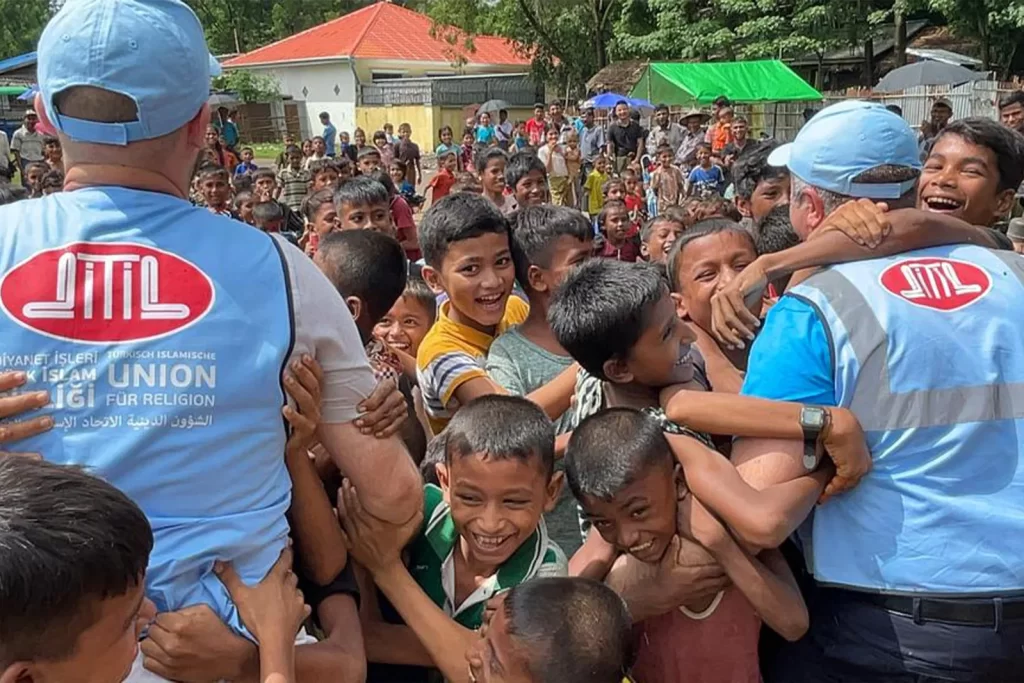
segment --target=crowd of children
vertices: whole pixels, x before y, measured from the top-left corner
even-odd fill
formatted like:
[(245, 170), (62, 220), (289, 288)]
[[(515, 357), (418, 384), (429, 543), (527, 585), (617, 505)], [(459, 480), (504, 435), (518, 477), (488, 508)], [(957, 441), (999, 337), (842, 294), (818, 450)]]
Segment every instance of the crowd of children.
[[(577, 129), (543, 114), (517, 124), (483, 111), (458, 144), (450, 126), (438, 130), (437, 171), (427, 183), (409, 123), (388, 131), (342, 133), (335, 157), (321, 136), (299, 144), (290, 136), (275, 168), (257, 167), (251, 147), (234, 152), (212, 127), (195, 170), (192, 201), (264, 232), (282, 233), (308, 254), (345, 298), (376, 376), (393, 379), (407, 401), (401, 437), (425, 479), (424, 511), (397, 529), (366, 512), (358, 490), (323, 468), (352, 565), (366, 667), (344, 680), (557, 683), (757, 683), (763, 628), (792, 641), (808, 629), (808, 609), (792, 568), (777, 548), (788, 533), (771, 512), (781, 489), (812, 507), (836, 472), (831, 463), (795, 481), (758, 491), (746, 485), (728, 459), (731, 437), (800, 438), (798, 405), (738, 396), (749, 350), (743, 339), (722, 340), (713, 299), (753, 264), (770, 284), (763, 300), (742, 303), (741, 320), (758, 320), (786, 288), (799, 238), (789, 220), (790, 173), (767, 163), (775, 141), (747, 141), (747, 125), (720, 101), (714, 123), (680, 163), (681, 149), (659, 141), (650, 169), (636, 160), (613, 176), (607, 154), (584, 160)], [(153, 533), (141, 511), (128, 498), (88, 474), (20, 457), (0, 456), (0, 592), (0, 679), (6, 681), (119, 680), (131, 666), (139, 636), (158, 627), (139, 606)], [(965, 119), (948, 123), (932, 142), (918, 185), (918, 207), (991, 228), (1011, 212), (1024, 170), (1024, 137), (990, 120)], [(309, 616), (288, 550), (262, 584), (247, 588), (226, 565), (216, 569), (258, 645), (263, 671), (293, 669), (292, 638)], [(839, 471), (869, 458), (859, 426), (850, 412), (834, 408), (826, 448)], [(31, 198), (62, 190), (60, 142), (46, 138), (44, 161), (27, 164), (24, 180)], [(359, 634), (331, 632), (336, 622), (314, 609), (309, 631), (344, 640)], [(830, 227), (863, 242), (864, 223), (847, 214)], [(142, 647), (150, 666), (167, 667), (190, 652), (153, 652)], [(299, 377), (308, 395), (318, 395), (316, 372)], [(231, 642), (212, 633), (204, 647), (229, 651)], [(851, 258), (845, 249), (835, 249), (821, 263)], [(10, 188), (0, 188), (0, 202), (22, 199)], [(417, 221), (420, 187), (430, 206)], [(299, 457), (323, 460), (303, 442)], [(288, 444), (313, 437), (310, 424)], [(0, 416), (18, 410), (0, 397)]]

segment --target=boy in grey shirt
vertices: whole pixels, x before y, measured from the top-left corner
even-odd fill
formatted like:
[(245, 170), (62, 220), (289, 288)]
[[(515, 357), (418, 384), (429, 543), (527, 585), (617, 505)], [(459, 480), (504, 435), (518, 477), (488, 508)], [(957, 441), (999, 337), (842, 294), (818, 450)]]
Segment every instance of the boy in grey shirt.
[[(517, 279), (529, 299), (530, 311), (526, 320), (520, 325), (510, 329), (496, 339), (491, 346), (485, 368), (495, 381), (512, 394), (526, 395), (548, 383), (571, 365), (574, 361), (556, 340), (547, 319), (548, 306), (554, 290), (571, 270), (591, 256), (593, 233), (587, 219), (578, 211), (564, 207), (543, 205), (521, 209), (512, 215), (511, 250)], [(546, 516), (549, 533), (568, 556), (572, 555), (582, 544), (575, 503), (568, 491), (564, 491), (555, 511)], [(556, 434), (563, 435), (571, 431), (573, 425), (571, 409), (555, 421)], [(564, 438), (555, 443), (564, 444)]]

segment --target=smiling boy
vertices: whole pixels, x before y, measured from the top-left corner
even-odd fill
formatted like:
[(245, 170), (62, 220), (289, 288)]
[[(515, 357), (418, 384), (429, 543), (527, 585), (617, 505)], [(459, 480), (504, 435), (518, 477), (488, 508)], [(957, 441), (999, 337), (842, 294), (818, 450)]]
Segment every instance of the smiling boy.
[(390, 198), (386, 188), (374, 179), (364, 176), (358, 176), (341, 184), (335, 193), (334, 200), (340, 230), (354, 230), (369, 229), (392, 236), (394, 232), (390, 210)]
[[(499, 593), (536, 577), (566, 576), (567, 562), (561, 550), (549, 539), (542, 515), (553, 507), (563, 484), (563, 475), (554, 471), (554, 433), (551, 423), (537, 407), (520, 397), (484, 396), (464, 406), (452, 420), (443, 436), (445, 460), (436, 466), (440, 487), (426, 484), (422, 524), (401, 534), (366, 516), (350, 487), (345, 487), (339, 499), (340, 514), (355, 557), (371, 573), (378, 587), (400, 614), (408, 627), (369, 621), (364, 633), (369, 661), (437, 667), (448, 681), (467, 683), (472, 680), (466, 665), (466, 652), (477, 643), (474, 631), (482, 626), (486, 602)], [(408, 570), (400, 557), (410, 530), (416, 532), (408, 551)]]
[(535, 206), (548, 202), (547, 170), (545, 166), (535, 154), (528, 152), (518, 152), (508, 160), (505, 172), (505, 182), (507, 187), (511, 188), (517, 207)]
[[(443, 199), (428, 210), (417, 231), (426, 264), (422, 274), (432, 289), (446, 293), (449, 300), (441, 304), (436, 322), (421, 345), (417, 357), (418, 379), (423, 395), (425, 412), (433, 434), (438, 434), (460, 407), (478, 396), (507, 392), (485, 373), (484, 360), (495, 337), (513, 325), (521, 323), (527, 318), (528, 307), (519, 297), (511, 297), (515, 276), (509, 240), (509, 223), (491, 202), (481, 196), (467, 193), (455, 193)], [(529, 398), (539, 404), (550, 417), (559, 417), (568, 407), (572, 391), (572, 374), (567, 371), (557, 380), (530, 394)]]
[(966, 118), (950, 123), (935, 137), (921, 173), (918, 189), (918, 209), (954, 216), (974, 225), (990, 227), (1007, 215), (1015, 200), (1015, 194), (1024, 176), (1024, 136), (1011, 129), (985, 118)]
[[(16, 456), (4, 456), (0, 460), (0, 547), (4, 548), (0, 569), (0, 679), (6, 683), (29, 683), (49, 681), (77, 681), (101, 683), (118, 683), (127, 677), (136, 656), (144, 602), (144, 579), (153, 541), (150, 525), (141, 510), (119, 490), (79, 469)], [(156, 615), (152, 603), (147, 603), (150, 618)]]

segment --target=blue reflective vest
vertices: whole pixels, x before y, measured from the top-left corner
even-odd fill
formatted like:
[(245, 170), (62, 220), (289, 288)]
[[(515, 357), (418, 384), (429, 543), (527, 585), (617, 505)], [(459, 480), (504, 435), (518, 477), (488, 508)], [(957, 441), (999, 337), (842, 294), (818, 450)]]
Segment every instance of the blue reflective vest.
[(286, 435), (281, 413), (284, 394), (279, 380), (293, 342), (288, 280), (279, 243), (263, 233), (166, 195), (116, 188), (90, 188), (0, 207), (0, 368), (23, 369), (31, 376), (26, 390), (50, 390), (56, 428), (17, 446), (18, 450), (37, 451), (53, 462), (84, 465), (128, 494), (144, 510), (154, 529), (155, 544), (146, 578), (147, 593), (162, 612), (204, 602), (239, 631), (242, 626), (227, 593), (211, 570), (216, 559), (233, 561), (247, 583), (261, 580), (287, 542), (290, 482), (283, 458)]
[(820, 582), (864, 589), (956, 594), (1024, 590), (1024, 314), (1024, 258), (1009, 252), (997, 252), (970, 245), (928, 249), (834, 267), (814, 276), (790, 292), (817, 308), (832, 343), (837, 404), (853, 410), (865, 430), (874, 468), (856, 489), (816, 509), (809, 553), (814, 574)]

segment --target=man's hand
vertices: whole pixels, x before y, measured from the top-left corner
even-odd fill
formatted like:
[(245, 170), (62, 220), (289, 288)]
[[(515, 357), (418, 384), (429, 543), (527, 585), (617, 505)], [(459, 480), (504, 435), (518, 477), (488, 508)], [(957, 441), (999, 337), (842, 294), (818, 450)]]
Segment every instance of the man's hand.
[(364, 434), (372, 434), (378, 438), (388, 438), (397, 432), (408, 415), (408, 407), (404, 396), (392, 378), (380, 382), (371, 394), (359, 404), (357, 408), (362, 415), (355, 420), (355, 425)]
[(228, 591), (238, 610), (244, 624), (260, 642), (275, 642), (283, 635), (294, 637), (302, 623), (310, 615), (310, 607), (305, 604), (303, 594), (298, 588), (298, 578), (292, 570), (293, 558), (291, 550), (286, 548), (261, 582), (252, 587), (244, 584), (230, 563), (215, 562), (214, 571)]
[(888, 205), (884, 203), (877, 203), (870, 199), (861, 198), (845, 203), (827, 217), (822, 226), (811, 234), (810, 240), (829, 231), (839, 231), (856, 243), (870, 249), (875, 249), (892, 232), (892, 226), (887, 216)]
[(303, 355), (302, 359), (291, 362), (290, 371), (285, 373), (284, 380), (285, 391), (296, 403), (297, 409), (287, 405), (283, 407), (282, 411), (285, 418), (292, 427), (292, 432), (286, 445), (286, 452), (306, 452), (315, 441), (315, 431), (320, 421), (321, 389), (323, 378), (323, 371), (319, 364), (309, 355)]
[(374, 575), (400, 561), (402, 550), (419, 531), (423, 520), (422, 508), (408, 520), (400, 525), (391, 524), (375, 517), (365, 510), (360, 502), (358, 492), (346, 478), (338, 495), (338, 513), (342, 526), (346, 544), (352, 556), (363, 566)]
[(237, 681), (258, 671), (258, 652), (255, 644), (233, 633), (207, 605), (197, 605), (175, 612), (159, 614), (149, 628), (148, 637), (140, 644), (144, 668), (166, 679), (188, 683), (210, 683), (221, 680)]
[(754, 339), (756, 330), (761, 324), (759, 317), (750, 310), (759, 311), (761, 301), (768, 284), (768, 280), (763, 259), (756, 259), (712, 297), (712, 327), (711, 331), (717, 340), (730, 349), (744, 349), (747, 342)]
[(848, 410), (840, 408), (830, 408), (832, 426), (824, 442), (825, 450), (836, 467), (836, 473), (828, 483), (819, 501), (824, 502), (830, 498), (853, 488), (870, 470), (872, 466), (871, 454), (867, 447), (865, 436), (861, 427), (853, 413)]
[[(21, 440), (49, 431), (54, 425), (53, 416), (45, 415), (20, 421), (0, 423), (0, 448), (4, 444)], [(51, 400), (48, 391), (36, 391), (10, 396), (0, 397), (0, 420), (23, 415), (47, 406)], [(19, 371), (0, 371), (0, 393), (7, 392), (22, 386), (28, 381), (26, 373)], [(0, 450), (0, 455), (18, 455), (39, 459), (41, 455), (32, 453), (10, 453)]]

